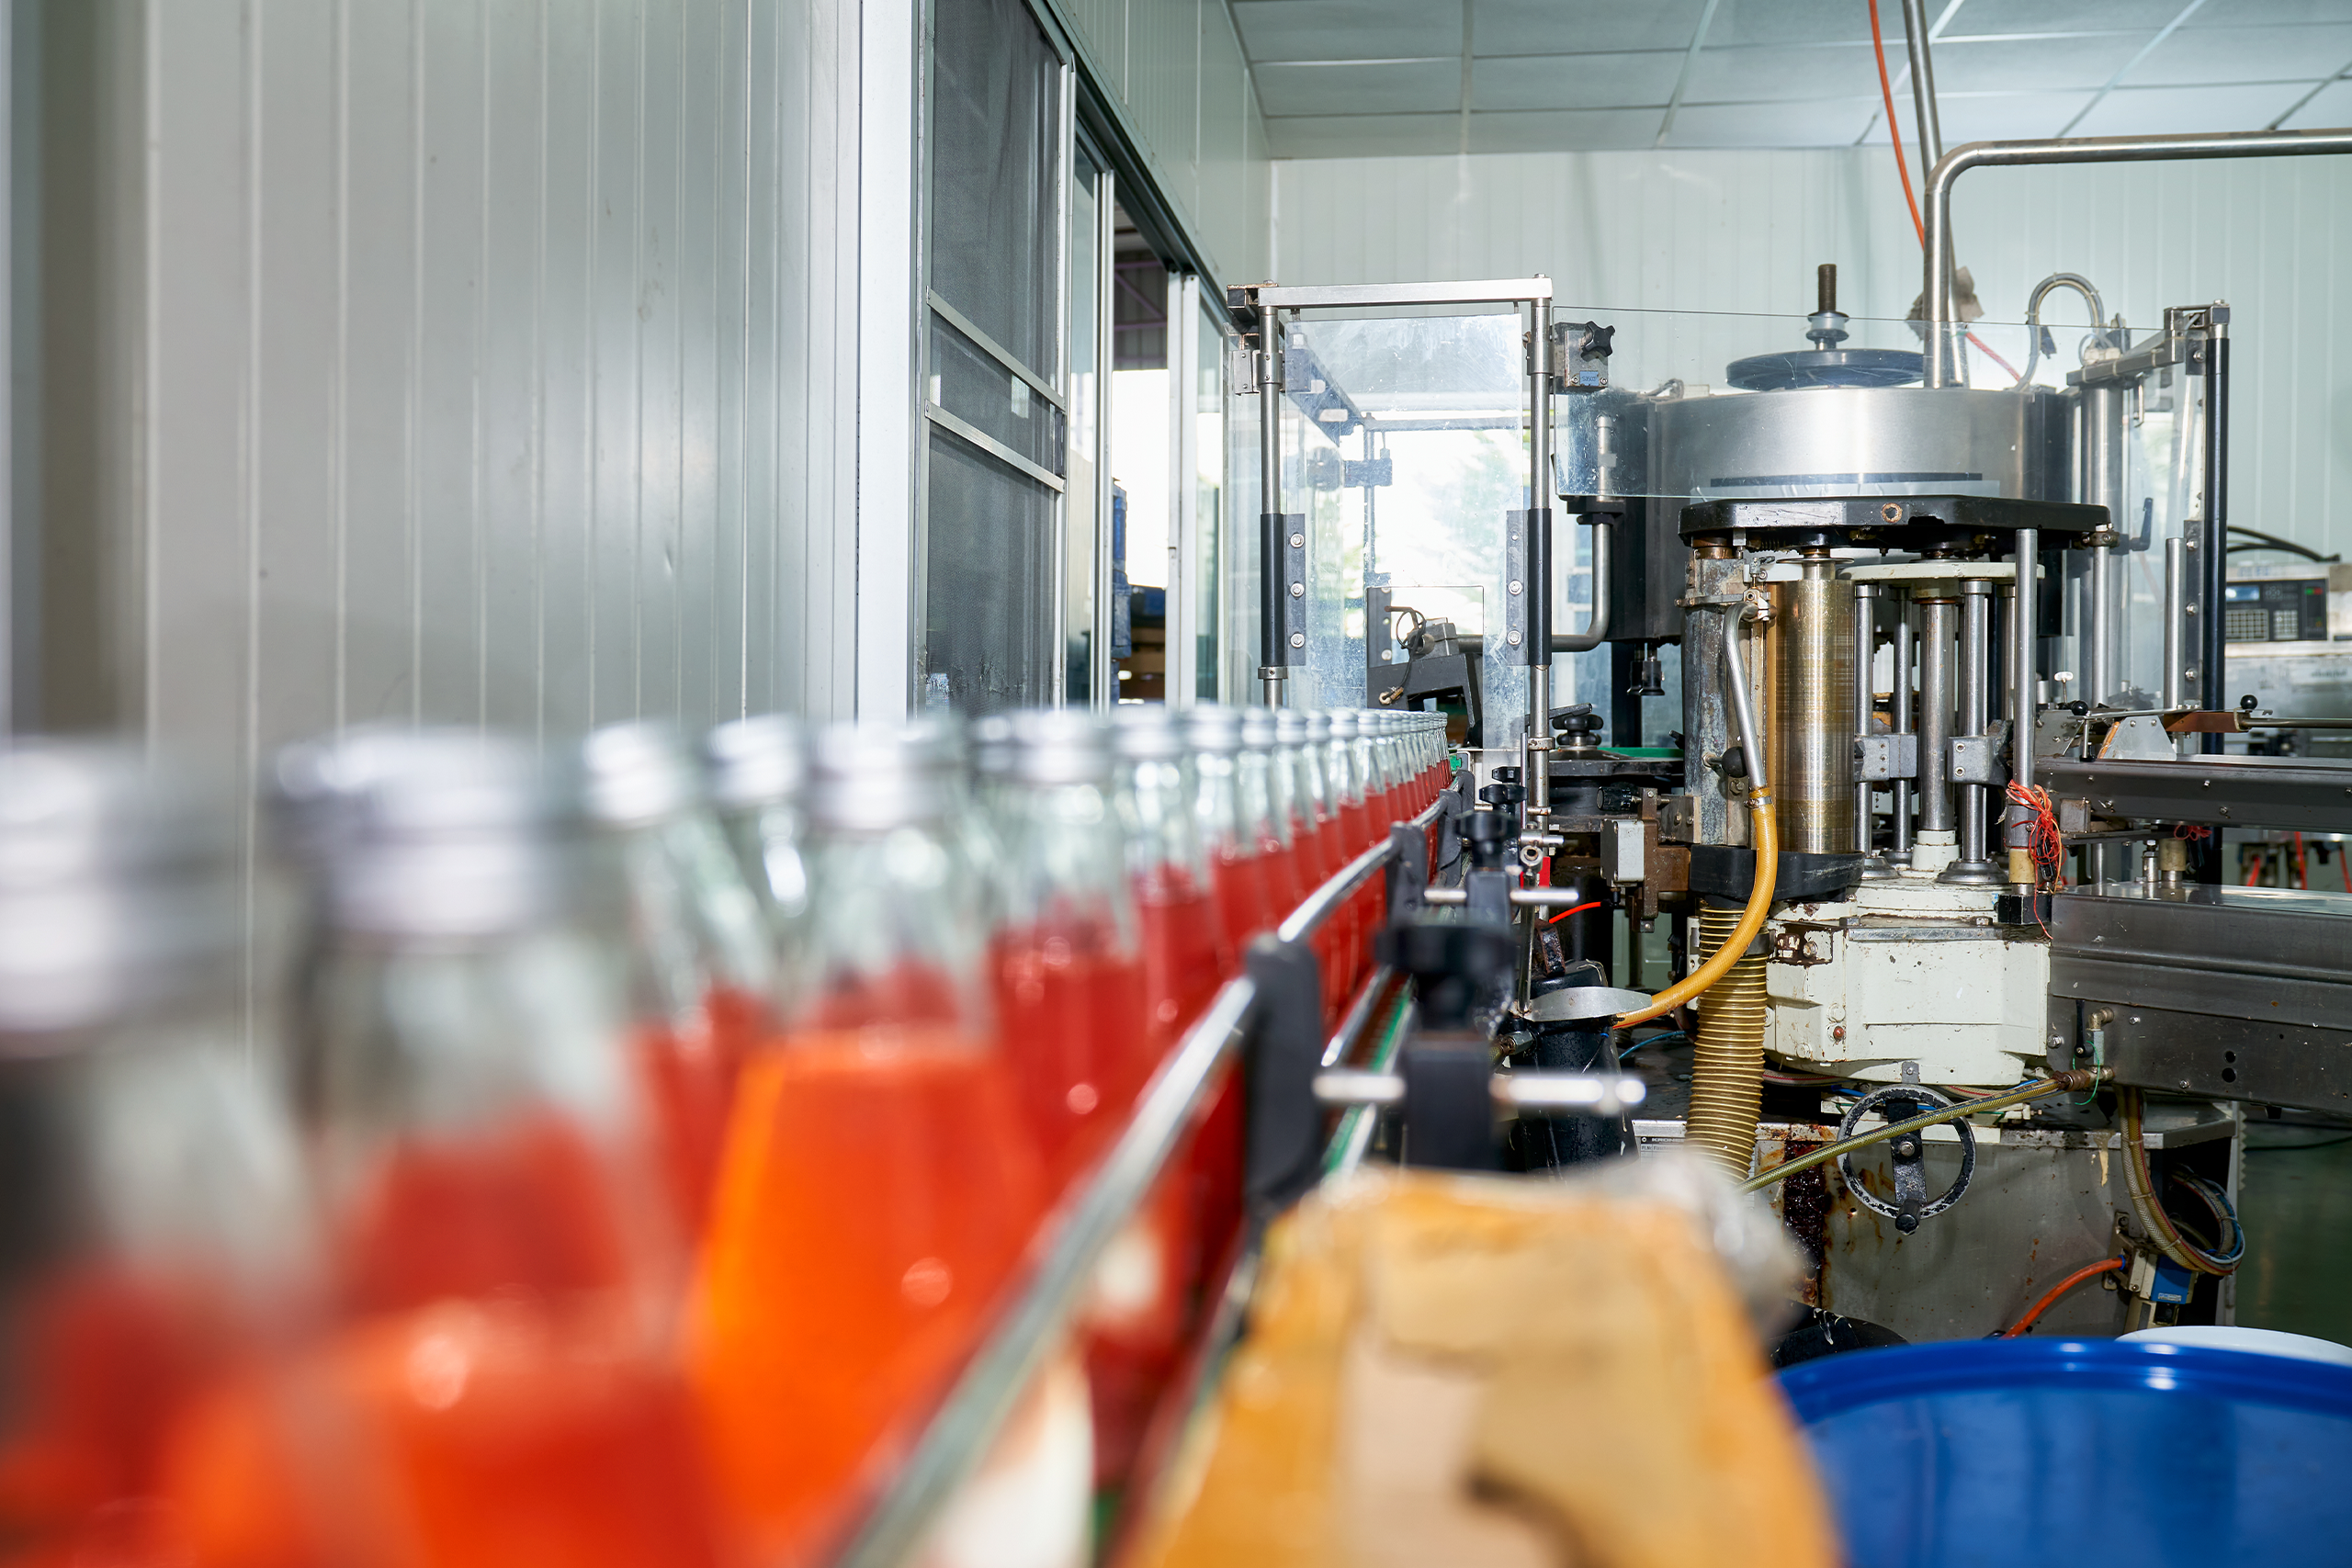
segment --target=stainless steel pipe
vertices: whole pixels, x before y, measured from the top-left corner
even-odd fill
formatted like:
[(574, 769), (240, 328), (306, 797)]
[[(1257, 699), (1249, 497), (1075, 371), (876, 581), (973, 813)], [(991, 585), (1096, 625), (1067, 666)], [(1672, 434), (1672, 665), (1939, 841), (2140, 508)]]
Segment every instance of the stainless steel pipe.
[[(1958, 671), (1958, 736), (1982, 737), (1989, 725), (1992, 666), (1995, 651), (1991, 637), (1991, 582), (1982, 580), (1964, 580), (1961, 585)], [(1952, 883), (1988, 883), (2006, 879), (1987, 860), (1987, 786), (1982, 783), (1963, 783), (1956, 785), (1960, 859), (1944, 872), (1940, 880)]]
[(2164, 540), (2164, 578), (2161, 634), (2163, 664), (2159, 703), (2168, 712), (2184, 705), (2185, 650), (2184, 613), (2187, 586), (2184, 540), (2177, 536)]
[[(1890, 720), (1893, 734), (1912, 735), (1915, 722), (1914, 673), (1917, 643), (1911, 618), (1911, 604), (1905, 589), (1892, 585), (1887, 590), (1894, 613), (1894, 637), (1891, 649), (1892, 688)], [(1914, 827), (1912, 810), (1916, 791), (1915, 778), (1897, 778), (1893, 785), (1890, 860), (1907, 862), (1913, 846)]]
[(1954, 805), (1950, 779), (1950, 745), (1956, 710), (1953, 672), (1958, 603), (1951, 597), (1920, 599), (1921, 623), (1917, 660), (1919, 671), (1917, 736), (1919, 804), (1917, 825), (1921, 832), (1953, 830)]
[[(1853, 625), (1854, 628), (1855, 714), (1853, 726), (1858, 739), (1874, 734), (1875, 705), (1874, 699), (1875, 611), (1881, 590), (1875, 583), (1854, 584)], [(1854, 850), (1868, 855), (1873, 849), (1872, 788), (1869, 782), (1855, 781)]]
[(1770, 585), (1779, 633), (1768, 642), (1764, 680), (1770, 733), (1773, 736), (1771, 783), (1781, 845), (1785, 850), (1814, 853), (1844, 853), (1855, 850), (1855, 784), (1849, 705), (1856, 687), (1855, 584), (1836, 575), (1835, 563), (1826, 558), (1804, 560), (1800, 579)]
[(1929, 388), (1953, 385), (1958, 365), (1953, 332), (1954, 265), (1951, 246), (1951, 190), (1959, 175), (1975, 167), (2352, 153), (2352, 128), (2304, 131), (2273, 131), (1979, 142), (1954, 148), (1933, 164), (1925, 195), (1924, 289), (1928, 327), (1924, 382)]
[[(2012, 693), (2012, 781), (2021, 792), (2032, 788), (2038, 686), (2036, 661), (2039, 536), (2036, 529), (2018, 529), (2014, 537), (2017, 591), (2010, 631), (2014, 673)], [(2029, 885), (2033, 878), (2018, 874), (2030, 867), (2020, 863), (2020, 852), (2030, 846), (2031, 816), (2024, 806), (2012, 802), (2007, 809), (2006, 840), (2009, 853), (2009, 879), (2014, 885)]]

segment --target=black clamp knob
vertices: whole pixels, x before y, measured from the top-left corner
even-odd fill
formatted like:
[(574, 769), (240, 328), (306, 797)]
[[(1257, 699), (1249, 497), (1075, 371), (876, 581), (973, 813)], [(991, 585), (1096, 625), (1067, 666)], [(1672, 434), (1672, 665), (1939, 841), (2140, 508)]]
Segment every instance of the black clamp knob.
[(1418, 921), (1388, 927), (1379, 934), (1375, 945), (1380, 961), (1414, 978), (1422, 1029), (1442, 1031), (1467, 1029), (1474, 1010), (1513, 967), (1517, 943), (1510, 931), (1476, 924)]
[[(1462, 832), (1474, 869), (1498, 870), (1505, 864), (1509, 839), (1512, 836), (1510, 821), (1501, 809), (1490, 811), (1474, 811), (1464, 817)], [(1489, 785), (1489, 789), (1513, 787)]]

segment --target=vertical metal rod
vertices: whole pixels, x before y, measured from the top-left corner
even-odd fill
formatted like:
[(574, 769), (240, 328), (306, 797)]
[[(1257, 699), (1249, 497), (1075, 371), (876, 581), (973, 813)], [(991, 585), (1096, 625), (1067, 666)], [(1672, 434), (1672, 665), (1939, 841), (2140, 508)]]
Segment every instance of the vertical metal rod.
[(1286, 593), (1281, 474), (1280, 403), (1283, 373), (1279, 319), (1275, 310), (1261, 307), (1260, 321), (1261, 347), (1259, 363), (1261, 466), (1261, 561), (1262, 679), (1266, 706), (1280, 707), (1290, 651), (1282, 634)]
[[(2038, 679), (2036, 674), (2038, 530), (2022, 528), (2015, 534), (2014, 551), (2017, 567), (2017, 592), (2011, 634), (2015, 674), (2012, 696), (2012, 779), (2022, 791), (2032, 787)], [(2006, 837), (2010, 854), (2010, 879), (2013, 884), (2031, 881), (2018, 874), (2021, 868), (2018, 852), (2029, 846), (2031, 818), (2024, 807), (2013, 802), (2008, 808)]]
[[(2080, 500), (2109, 508), (2108, 531), (2120, 527), (2122, 505), (2123, 397), (2120, 388), (2105, 385), (2086, 389), (2083, 399), (2084, 466)], [(2089, 551), (2088, 607), (2082, 656), (2087, 698), (2095, 704), (2108, 701), (2124, 682), (2116, 669), (2115, 583), (2111, 551), (2095, 543)]]
[[(2228, 378), (2229, 344), (2226, 308), (2216, 306), (2209, 330), (2203, 434), (2206, 448), (2200, 581), (2194, 598), (2199, 636), (2201, 705), (2210, 711), (2228, 708), (2225, 626), (2228, 476)], [(2218, 754), (2222, 749), (2222, 737), (2216, 732), (2204, 735), (2201, 751)]]
[(1923, 0), (1904, 0), (1903, 7), (1923, 178), (1943, 154), (1927, 18)]
[[(1912, 735), (1915, 716), (1913, 684), (1916, 646), (1908, 592), (1901, 587), (1888, 589), (1894, 612), (1894, 632), (1891, 656), (1893, 694), (1890, 718), (1894, 732), (1898, 735)], [(1899, 862), (1908, 860), (1913, 842), (1912, 806), (1916, 791), (1913, 778), (1897, 778), (1892, 792), (1891, 859)]]
[[(1961, 584), (1957, 734), (1966, 737), (1981, 737), (1988, 727), (1992, 667), (1995, 653), (1990, 636), (1990, 582), (1973, 579)], [(1998, 880), (1987, 858), (1986, 784), (1966, 782), (1957, 786), (1960, 861), (1945, 874), (1945, 880), (1955, 882)]]
[(1950, 781), (1949, 748), (1955, 711), (1952, 670), (1958, 605), (1951, 597), (1921, 600), (1917, 733), (1920, 832), (1951, 831), (1954, 826), (1954, 807)]
[[(1876, 583), (1861, 582), (1855, 584), (1855, 728), (1858, 739), (1874, 735), (1874, 701), (1875, 609), (1881, 588)], [(1872, 784), (1859, 778), (1856, 784), (1855, 849), (1867, 856), (1873, 851)]]
[[(1531, 302), (1528, 371), (1530, 472), (1527, 506), (1527, 648), (1530, 714), (1526, 738), (1525, 777), (1529, 817), (1540, 822), (1549, 812), (1548, 751), (1551, 748), (1549, 719), (1554, 578), (1551, 494), (1551, 395), (1553, 378), (1550, 301), (1546, 299)], [(1607, 590), (1596, 569), (1592, 587), (1596, 606)]]
[(2163, 668), (2159, 701), (2167, 711), (2179, 708), (2184, 703), (2185, 656), (2183, 614), (2186, 587), (2185, 547), (2183, 539), (2177, 536), (2164, 540), (2164, 592), (2162, 615)]

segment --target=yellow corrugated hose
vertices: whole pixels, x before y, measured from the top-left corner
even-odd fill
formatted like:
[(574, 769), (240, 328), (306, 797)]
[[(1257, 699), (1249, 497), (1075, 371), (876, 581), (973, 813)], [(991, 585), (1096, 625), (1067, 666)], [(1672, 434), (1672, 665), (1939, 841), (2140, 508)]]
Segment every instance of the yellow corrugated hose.
[(1766, 1007), (1766, 954), (1747, 952), (1749, 942), (1738, 941), (1744, 911), (1706, 907), (1699, 917), (1702, 957), (1726, 953), (1734, 961), (1699, 1002), (1700, 1021), (1695, 1033), (1690, 1100), (1686, 1124), (1686, 1145), (1704, 1152), (1736, 1179), (1745, 1179), (1751, 1166), (1759, 1114)]
[[(1765, 1010), (1765, 955), (1747, 956), (1769, 915), (1777, 880), (1778, 832), (1763, 736), (1744, 719), (1742, 740), (1752, 786), (1747, 795), (1755, 863), (1750, 895), (1736, 919), (1730, 911), (1702, 908), (1700, 925), (1702, 961), (1690, 975), (1656, 993), (1647, 1004), (1617, 1019), (1616, 1028), (1628, 1028), (1668, 1013), (1706, 993), (1695, 1044), (1691, 1102), (1686, 1127), (1687, 1140), (1743, 1179), (1750, 1169), (1760, 1098)], [(1741, 633), (1736, 623), (1728, 627), (1724, 651), (1732, 682), (1746, 680), (1735, 640)]]

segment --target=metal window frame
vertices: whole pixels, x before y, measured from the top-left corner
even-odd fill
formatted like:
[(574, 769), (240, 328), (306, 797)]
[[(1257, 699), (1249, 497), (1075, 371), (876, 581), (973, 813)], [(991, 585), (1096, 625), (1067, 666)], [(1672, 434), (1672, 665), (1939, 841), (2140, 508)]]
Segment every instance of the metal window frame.
[(912, 532), (908, 611), (906, 701), (910, 708), (921, 705), (927, 657), (928, 552), (930, 527), (930, 432), (938, 428), (1048, 487), (1052, 492), (1046, 592), (1054, 599), (1047, 700), (1058, 705), (1065, 698), (1067, 481), (936, 404), (932, 399), (931, 318), (936, 315), (1051, 401), (1065, 415), (1065, 466), (1068, 447), (1068, 400), (1051, 382), (1068, 383), (1069, 348), (1068, 310), (1069, 191), (1075, 142), (1076, 62), (1066, 28), (1035, 0), (1023, 5), (1060, 68), (1053, 159), (1054, 240), (1048, 269), (1054, 295), (1048, 310), (1055, 344), (1055, 375), (1045, 379), (971, 322), (933, 288), (931, 242), (933, 230), (931, 145), (934, 121), (937, 0), (920, 0), (918, 83), (914, 140), (912, 350)]

